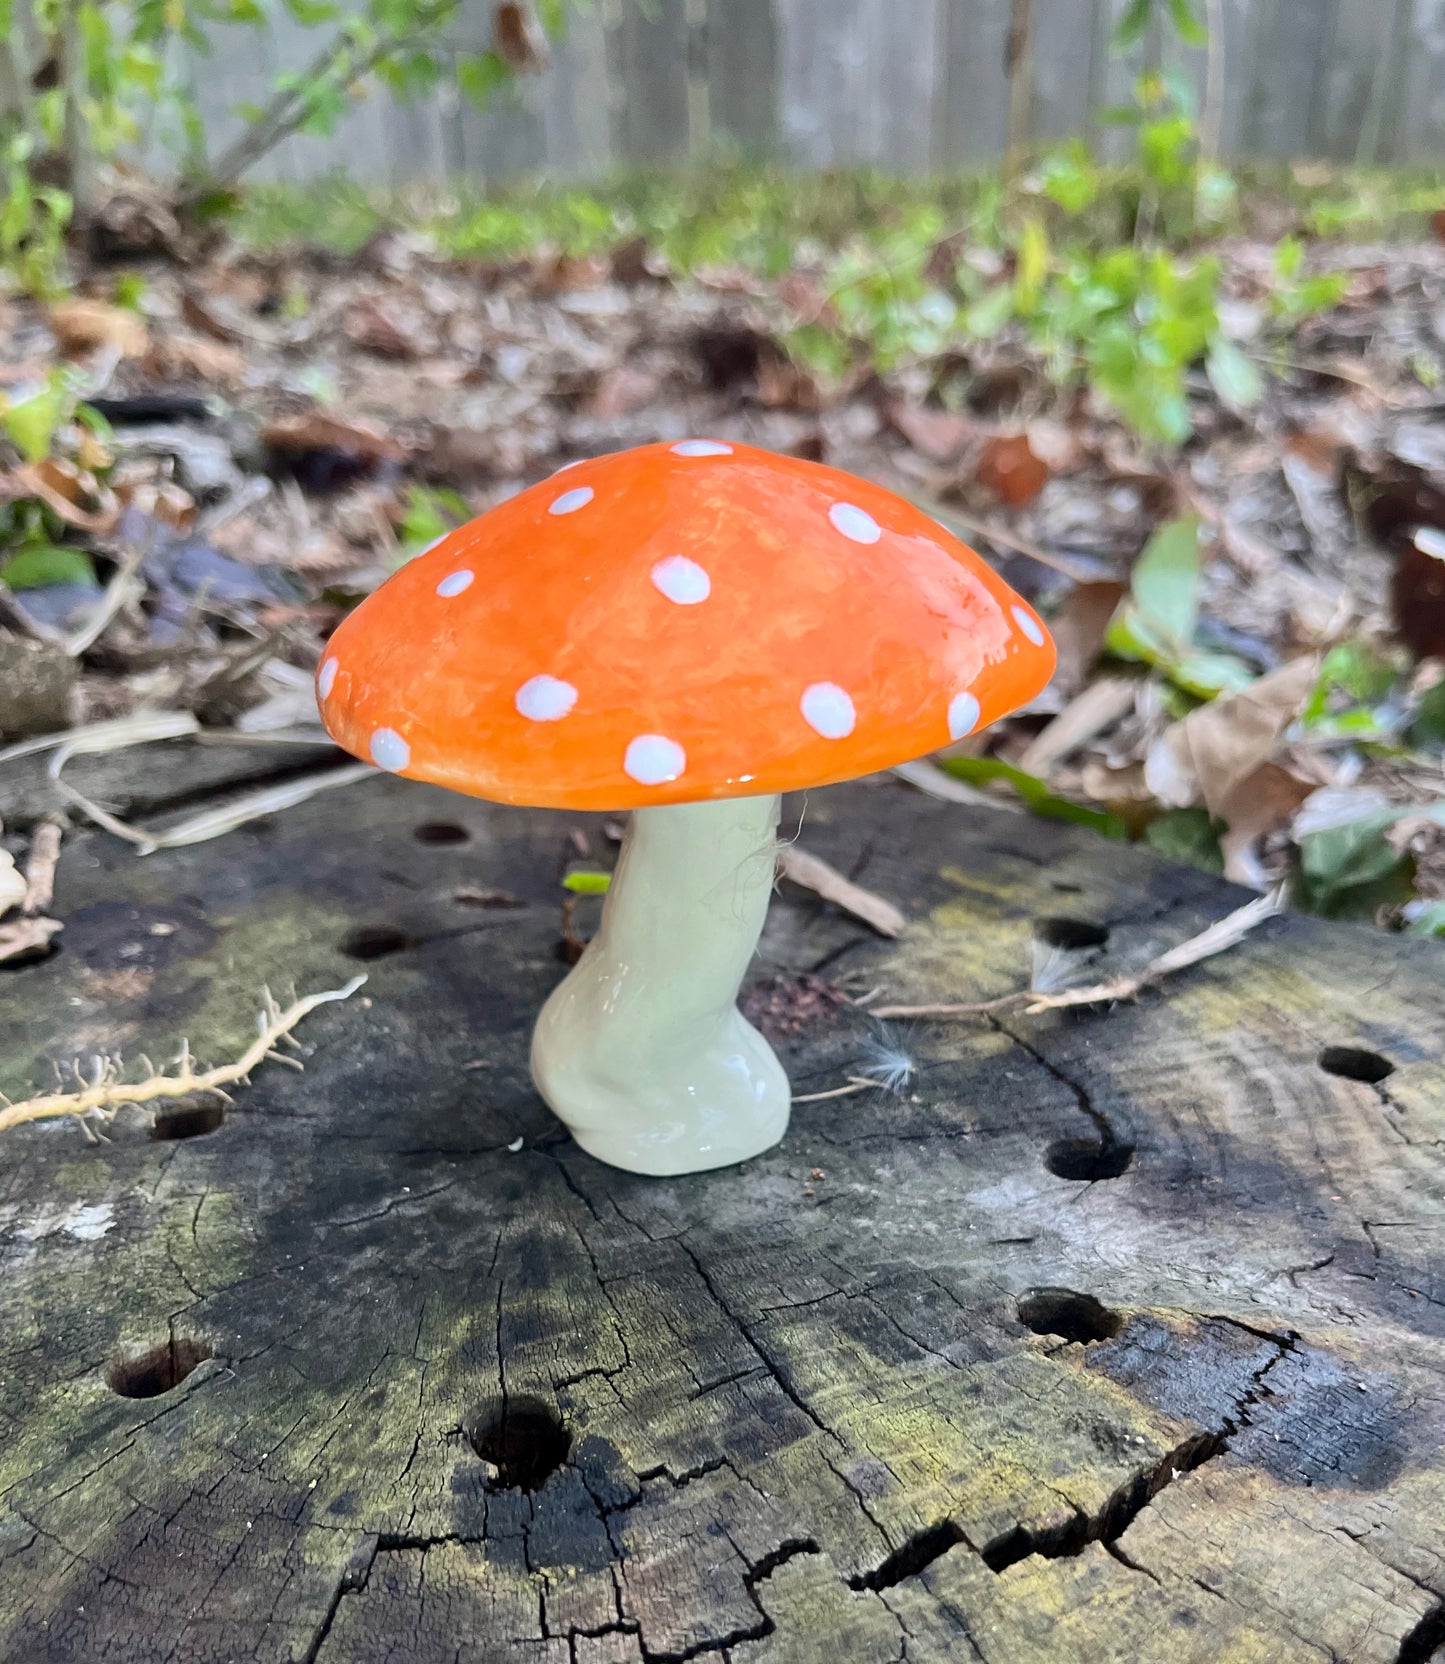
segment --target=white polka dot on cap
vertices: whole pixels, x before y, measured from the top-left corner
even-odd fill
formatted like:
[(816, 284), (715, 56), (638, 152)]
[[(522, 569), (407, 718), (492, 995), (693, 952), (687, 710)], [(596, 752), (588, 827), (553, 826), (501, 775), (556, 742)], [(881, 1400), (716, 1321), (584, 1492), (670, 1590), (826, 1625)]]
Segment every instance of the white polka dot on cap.
[(595, 493), (592, 487), (577, 487), (560, 494), (549, 506), (548, 512), (553, 515), (566, 515), (575, 512), (588, 505), (594, 499)]
[(339, 669), (339, 661), (334, 655), (326, 659), (321, 667), (317, 683), (318, 691), (321, 698), (325, 699), (329, 697), (334, 686)]
[(450, 598), (462, 593), (474, 582), (474, 573), (468, 569), (459, 569), (441, 580), (436, 587), (437, 596)]
[(652, 567), (650, 575), (654, 587), (668, 599), (679, 605), (695, 605), (707, 599), (712, 591), (709, 573), (700, 565), (683, 555), (673, 555), (660, 560)]
[(971, 692), (961, 692), (952, 699), (948, 708), (948, 727), (951, 740), (959, 740), (974, 732), (978, 725), (981, 714), (979, 700)]
[(878, 542), (882, 534), (880, 527), (874, 518), (863, 509), (851, 503), (841, 502), (832, 505), (828, 512), (829, 521), (842, 535), (859, 544), (870, 545)]
[(686, 754), (679, 744), (664, 736), (649, 734), (636, 737), (627, 746), (624, 761), (625, 772), (640, 784), (652, 786), (668, 783), (680, 777), (686, 768)]
[(694, 458), (730, 455), (734, 454), (732, 445), (709, 440), (687, 440), (671, 446), (672, 454), (683, 457)]
[(395, 772), (404, 769), (410, 761), (410, 746), (394, 729), (384, 727), (376, 729), (370, 740), (370, 754), (373, 762), (383, 769)]
[(852, 734), (856, 721), (855, 707), (849, 694), (836, 684), (824, 682), (810, 685), (802, 695), (800, 706), (804, 719), (821, 736), (828, 739), (840, 739)]
[(1021, 606), (1015, 604), (1011, 609), (1012, 614), (1022, 633), (1036, 646), (1043, 646), (1045, 639), (1044, 631), (1038, 621)]
[(530, 720), (540, 722), (560, 720), (570, 713), (578, 700), (578, 690), (571, 683), (542, 673), (531, 678), (517, 690), (514, 702), (519, 713)]

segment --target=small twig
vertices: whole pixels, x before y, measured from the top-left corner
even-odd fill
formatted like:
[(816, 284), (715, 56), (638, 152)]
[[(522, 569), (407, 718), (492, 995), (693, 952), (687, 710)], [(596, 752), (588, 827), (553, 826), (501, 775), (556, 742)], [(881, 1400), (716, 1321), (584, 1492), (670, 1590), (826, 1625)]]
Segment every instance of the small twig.
[(898, 937), (906, 926), (906, 916), (892, 903), (852, 882), (821, 858), (790, 843), (779, 846), (777, 861), (779, 875), (790, 882), (813, 893), (860, 920), (885, 937)]
[(846, 1085), (829, 1090), (813, 1093), (793, 1096), (792, 1102), (796, 1104), (820, 1102), (852, 1095), (869, 1090), (880, 1090), (880, 1083), (855, 1076), (850, 1076)]
[(1114, 1002), (1131, 998), (1174, 973), (1228, 950), (1244, 939), (1257, 926), (1280, 912), (1284, 904), (1281, 888), (1256, 899), (1151, 961), (1140, 972), (1118, 976), (1100, 983), (1044, 995), (1030, 988), (982, 1002), (909, 1006), (898, 1005), (875, 1008), (871, 1014), (879, 1019), (947, 1019), (984, 1016), (1022, 1006), (1028, 1016), (1058, 1009)]
[(62, 832), (60, 824), (54, 820), (47, 819), (36, 826), (25, 871), (25, 891), (21, 902), (22, 914), (31, 917), (43, 913), (53, 899), (55, 870), (61, 848)]
[(954, 523), (971, 534), (988, 540), (1058, 572), (1079, 583), (1098, 582), (1099, 571), (1068, 556), (1054, 553), (992, 522), (977, 518), (950, 505), (946, 507), (920, 501), (917, 505), (951, 530)]
[(112, 1060), (98, 1059), (92, 1083), (80, 1091), (51, 1094), (0, 1107), (0, 1132), (37, 1120), (68, 1116), (110, 1115), (123, 1106), (205, 1092), (227, 1099), (224, 1087), (247, 1080), (251, 1072), (264, 1060), (296, 1062), (282, 1057), (273, 1050), (312, 1010), (325, 1003), (346, 1000), (368, 979), (360, 973), (341, 988), (309, 995), (281, 1010), (267, 991), (257, 1037), (236, 1061), (197, 1074), (187, 1044), (183, 1041), (174, 1074), (152, 1073), (136, 1083), (124, 1083), (115, 1078), (118, 1065)]
[(96, 642), (123, 607), (131, 600), (143, 592), (143, 586), (137, 582), (137, 574), (146, 552), (145, 544), (137, 544), (128, 549), (111, 577), (101, 598), (90, 617), (73, 633), (65, 637), (62, 647), (69, 657), (78, 658)]
[[(29, 744), (28, 750), (39, 750), (56, 741), (47, 772), (57, 791), (103, 829), (136, 846), (141, 854), (207, 841), (261, 817), (296, 805), (325, 790), (355, 782), (378, 772), (372, 765), (358, 762), (331, 768), (238, 797), (217, 808), (205, 810), (165, 830), (152, 832), (119, 819), (62, 777), (64, 766), (76, 755), (104, 753), (159, 740), (197, 735), (200, 726), (189, 713), (154, 713), (102, 724)], [(26, 754), (23, 745), (0, 755), (0, 762), (10, 756)]]

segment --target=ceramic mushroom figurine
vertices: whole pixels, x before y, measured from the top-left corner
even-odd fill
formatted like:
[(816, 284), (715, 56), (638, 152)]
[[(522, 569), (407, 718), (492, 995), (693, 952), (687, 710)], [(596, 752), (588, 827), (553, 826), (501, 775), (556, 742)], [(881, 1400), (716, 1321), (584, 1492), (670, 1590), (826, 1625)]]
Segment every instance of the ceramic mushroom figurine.
[(1037, 615), (971, 551), (905, 499), (836, 470), (729, 442), (656, 444), (571, 465), (443, 539), (397, 572), (338, 627), (317, 674), (324, 723), (342, 746), (388, 770), (508, 804), (634, 812), (596, 937), (544, 1006), (533, 1037), (532, 1072), (539, 1091), (584, 1149), (611, 1165), (644, 1174), (678, 1175), (739, 1162), (776, 1144), (788, 1125), (791, 1089), (778, 1059), (734, 1003), (760, 934), (773, 885), (781, 792), (847, 780), (936, 750), (1030, 701), (1051, 677), (1055, 651)]

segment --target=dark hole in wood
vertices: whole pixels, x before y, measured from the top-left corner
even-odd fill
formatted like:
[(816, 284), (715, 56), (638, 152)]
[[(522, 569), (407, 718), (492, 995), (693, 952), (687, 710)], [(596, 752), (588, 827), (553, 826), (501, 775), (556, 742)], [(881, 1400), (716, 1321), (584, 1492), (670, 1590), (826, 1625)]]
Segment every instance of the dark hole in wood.
[(53, 939), (32, 949), (19, 953), (0, 961), (0, 973), (15, 973), (34, 968), (58, 955), (62, 950), (60, 941)]
[(572, 1437), (554, 1408), (535, 1396), (519, 1396), (490, 1401), (470, 1417), (468, 1436), (475, 1453), (497, 1470), (493, 1488), (535, 1492), (565, 1463)]
[(1059, 1138), (1049, 1145), (1043, 1158), (1046, 1169), (1058, 1177), (1077, 1182), (1088, 1182), (1117, 1179), (1123, 1175), (1131, 1165), (1135, 1151), (1133, 1144), (1103, 1143), (1085, 1138)]
[(1378, 1084), (1393, 1074), (1395, 1066), (1385, 1057), (1375, 1052), (1355, 1047), (1331, 1046), (1322, 1050), (1318, 1058), (1318, 1064), (1321, 1069), (1335, 1076), (1367, 1084)]
[(1094, 1296), (1062, 1288), (1049, 1287), (1033, 1290), (1019, 1301), (1017, 1309), (1019, 1320), (1034, 1334), (1057, 1336), (1069, 1341), (1085, 1344), (1114, 1338), (1122, 1326), (1122, 1317), (1105, 1306)]
[(1082, 885), (1065, 881), (1054, 880), (1050, 882), (1050, 886), (1055, 892), (1066, 894), (1082, 894)]
[(422, 823), (414, 828), (413, 835), (417, 841), (430, 845), (459, 845), (469, 841), (471, 835), (466, 828), (455, 823), (437, 821)]
[(348, 956), (363, 961), (371, 961), (420, 946), (422, 940), (392, 926), (361, 926), (347, 933), (340, 945), (341, 951)]
[(202, 1101), (189, 1104), (183, 1102), (175, 1107), (157, 1113), (149, 1135), (156, 1140), (182, 1140), (206, 1135), (219, 1129), (225, 1120), (225, 1105), (218, 1101)]
[(177, 1386), (204, 1361), (214, 1356), (213, 1348), (205, 1341), (193, 1337), (177, 1336), (157, 1344), (143, 1353), (127, 1355), (112, 1362), (106, 1373), (106, 1383), (115, 1394), (131, 1398), (151, 1398), (168, 1392)]
[(1094, 922), (1072, 917), (1059, 916), (1036, 920), (1033, 925), (1033, 935), (1048, 946), (1065, 951), (1077, 952), (1105, 947), (1109, 940), (1109, 929)]

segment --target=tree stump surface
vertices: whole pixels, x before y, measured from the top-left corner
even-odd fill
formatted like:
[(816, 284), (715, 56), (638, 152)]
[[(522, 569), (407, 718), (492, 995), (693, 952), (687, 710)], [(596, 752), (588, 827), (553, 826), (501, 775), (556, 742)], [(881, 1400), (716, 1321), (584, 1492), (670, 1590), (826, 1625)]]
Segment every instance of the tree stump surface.
[[(815, 977), (902, 1001), (985, 998), (1025, 985), (1034, 932), (1103, 944), (1098, 971), (1135, 966), (1239, 905), (1242, 894), (1210, 878), (1048, 823), (929, 802), (884, 779), (811, 795), (803, 844), (907, 910), (909, 930), (891, 943), (786, 885), (772, 911), (752, 992), (801, 1094), (826, 1091), (898, 1047), (917, 1065), (905, 1087), (798, 1104), (785, 1144), (743, 1168), (673, 1181), (628, 1177), (581, 1155), (530, 1088), (527, 1045), (535, 1013), (561, 974), (559, 878), (584, 838), (595, 862), (611, 858), (601, 820), (516, 811), (381, 777), (209, 843), (145, 857), (98, 833), (71, 837), (58, 874), (59, 952), (0, 977), (0, 1087), (16, 1099), (54, 1086), (53, 1064), (111, 1049), (165, 1059), (185, 1035), (202, 1064), (229, 1061), (252, 1038), (261, 985), (311, 993), (368, 970), (367, 987), (298, 1029), (304, 1073), (267, 1063), (223, 1116), (199, 1103), (120, 1115), (93, 1144), (68, 1120), (0, 1135), (0, 1655), (8, 1664), (290, 1661), (311, 1664), (664, 1664), (701, 1657), (745, 1664), (1118, 1661), (1413, 1664), (1445, 1655), (1445, 956), (1437, 946), (1291, 916), (1269, 922), (1240, 947), (1116, 1008), (889, 1028), (831, 997)], [(179, 803), (145, 764), (130, 799)], [(99, 760), (115, 805), (128, 799), (114, 759)]]

